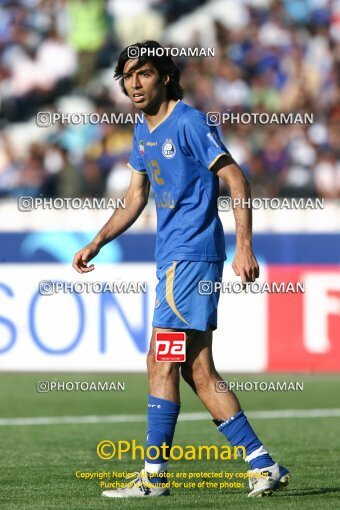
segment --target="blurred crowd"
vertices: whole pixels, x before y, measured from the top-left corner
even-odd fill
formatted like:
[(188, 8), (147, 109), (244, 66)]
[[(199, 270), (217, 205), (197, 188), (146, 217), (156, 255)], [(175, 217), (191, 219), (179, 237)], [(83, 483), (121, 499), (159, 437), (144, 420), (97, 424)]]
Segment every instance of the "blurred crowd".
[[(133, 125), (129, 124), (60, 124), (44, 127), (36, 126), (37, 112), (77, 111), (103, 113), (132, 112), (131, 105), (113, 78), (113, 70), (122, 47), (139, 40), (156, 39), (166, 46), (183, 46), (179, 42), (167, 40), (167, 33), (202, 9), (207, 9), (220, 1), (184, 0), (0, 0), (0, 198), (23, 196), (78, 197), (122, 196), (129, 184), (130, 172), (126, 165), (131, 149)], [(241, 22), (234, 25), (212, 15), (212, 37), (215, 49), (215, 58), (182, 57), (175, 59), (182, 72), (181, 83), (185, 91), (184, 101), (205, 112), (227, 112), (232, 113), (259, 112), (313, 113), (313, 124), (248, 124), (224, 123), (220, 128), (224, 142), (251, 182), (254, 196), (265, 197), (283, 196), (340, 198), (340, 0), (243, 0)], [(191, 47), (202, 46), (204, 37), (198, 28), (186, 33)], [(232, 12), (235, 0), (224, 0), (226, 14)]]

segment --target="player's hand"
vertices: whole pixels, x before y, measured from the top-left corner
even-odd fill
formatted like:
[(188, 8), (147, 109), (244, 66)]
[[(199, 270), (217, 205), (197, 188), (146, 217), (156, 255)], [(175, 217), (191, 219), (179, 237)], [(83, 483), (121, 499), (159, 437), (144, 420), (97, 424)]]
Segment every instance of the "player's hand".
[(232, 268), (237, 276), (241, 276), (241, 280), (244, 285), (243, 288), (245, 288), (245, 284), (249, 282), (254, 282), (259, 276), (259, 266), (251, 247), (236, 248), (236, 253), (232, 264)]
[(88, 262), (91, 260), (99, 253), (100, 249), (97, 244), (92, 242), (82, 249), (75, 254), (72, 265), (75, 270), (79, 273), (86, 273), (94, 270), (95, 268), (93, 264), (87, 266)]

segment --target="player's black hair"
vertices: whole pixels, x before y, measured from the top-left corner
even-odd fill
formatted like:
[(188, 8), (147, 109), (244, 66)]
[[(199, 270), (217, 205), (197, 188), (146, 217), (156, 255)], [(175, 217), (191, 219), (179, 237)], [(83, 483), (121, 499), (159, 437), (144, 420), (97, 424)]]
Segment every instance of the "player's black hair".
[[(124, 86), (123, 73), (124, 67), (127, 61), (131, 58), (138, 58), (137, 62), (131, 67), (130, 71), (135, 71), (147, 63), (151, 63), (157, 70), (161, 79), (166, 75), (168, 75), (170, 79), (167, 85), (167, 99), (170, 100), (172, 99), (177, 100), (183, 98), (183, 90), (180, 85), (180, 71), (171, 58), (165, 52), (160, 56), (155, 55), (158, 48), (163, 48), (157, 41), (147, 40), (149, 41), (140, 42), (130, 45), (123, 50), (120, 55), (114, 73), (114, 78), (119, 79), (122, 90), (126, 96), (128, 95)], [(151, 51), (148, 54), (135, 57), (133, 55), (140, 51), (140, 48), (146, 48)]]

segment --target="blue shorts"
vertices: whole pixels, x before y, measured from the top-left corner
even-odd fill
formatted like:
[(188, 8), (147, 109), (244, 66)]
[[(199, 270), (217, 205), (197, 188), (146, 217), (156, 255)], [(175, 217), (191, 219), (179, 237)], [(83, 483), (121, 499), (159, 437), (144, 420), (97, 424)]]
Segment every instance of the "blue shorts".
[(157, 268), (158, 283), (156, 289), (156, 301), (152, 326), (161, 328), (190, 329), (204, 331), (217, 329), (217, 310), (219, 298), (219, 292), (209, 292), (209, 286), (198, 282), (221, 282), (222, 278), (224, 262), (184, 261), (174, 261)]

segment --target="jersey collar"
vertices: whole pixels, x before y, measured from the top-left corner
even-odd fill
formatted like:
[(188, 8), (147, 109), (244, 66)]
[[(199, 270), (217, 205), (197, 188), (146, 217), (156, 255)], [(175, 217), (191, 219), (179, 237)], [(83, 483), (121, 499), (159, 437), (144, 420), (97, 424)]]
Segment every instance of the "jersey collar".
[(178, 99), (171, 109), (163, 119), (151, 129), (149, 127), (147, 124), (146, 119), (145, 122), (150, 135), (151, 134), (162, 124), (168, 119), (173, 112), (176, 107), (181, 101), (182, 100)]

